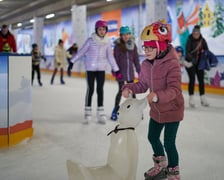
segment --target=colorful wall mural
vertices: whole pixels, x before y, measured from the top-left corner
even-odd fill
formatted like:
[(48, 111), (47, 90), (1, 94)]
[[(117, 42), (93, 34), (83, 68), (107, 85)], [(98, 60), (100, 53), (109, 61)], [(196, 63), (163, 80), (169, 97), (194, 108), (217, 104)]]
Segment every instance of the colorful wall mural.
[[(168, 21), (172, 26), (172, 30), (173, 46), (182, 45), (180, 46), (185, 47), (188, 36), (190, 35), (195, 24), (199, 24), (201, 27), (201, 32), (208, 44), (209, 48), (214, 54), (218, 56), (219, 61), (219, 65), (208, 72), (206, 76), (207, 80), (207, 84), (224, 87), (224, 79), (223, 75), (224, 71), (224, 24), (224, 0), (168, 0), (167, 15)], [(144, 4), (140, 7), (139, 5), (121, 9), (119, 9), (87, 17), (87, 36), (90, 36), (95, 30), (94, 26), (96, 21), (100, 19), (108, 20), (109, 31), (108, 34), (110, 36), (112, 45), (113, 47), (113, 42), (119, 35), (119, 27), (122, 25), (128, 25), (131, 29), (137, 45), (139, 45), (139, 53), (142, 54), (139, 37), (142, 28), (146, 25), (146, 17), (145, 6)], [(71, 21), (67, 21), (65, 22), (61, 22), (57, 24), (45, 26), (44, 29), (44, 35), (43, 39), (45, 55), (53, 56), (54, 48), (56, 45), (59, 38), (65, 39), (65, 48), (68, 48), (72, 43), (72, 28)], [(188, 82), (184, 68), (183, 70), (183, 82)], [(25, 50), (28, 48), (19, 48), (24, 45), (20, 42), (17, 42), (19, 49)], [(140, 8), (142, 13), (140, 15)], [(31, 36), (29, 39), (33, 39)], [(47, 66), (51, 68), (51, 65)], [(23, 37), (27, 39), (24, 35)]]

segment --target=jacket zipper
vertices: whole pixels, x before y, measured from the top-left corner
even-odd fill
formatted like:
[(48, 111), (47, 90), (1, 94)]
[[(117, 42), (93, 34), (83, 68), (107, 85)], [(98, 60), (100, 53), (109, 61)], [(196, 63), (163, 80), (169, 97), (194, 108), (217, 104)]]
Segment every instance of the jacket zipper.
[(129, 82), (130, 80), (130, 71), (129, 73), (130, 69), (130, 65), (129, 56), (128, 50), (126, 54), (127, 54), (127, 78)]
[[(153, 79), (153, 70), (156, 62), (155, 59), (153, 65), (152, 63), (151, 74), (151, 90), (150, 91), (154, 92)], [(159, 119), (158, 120), (160, 123), (160, 112), (157, 107), (155, 103), (152, 103), (155, 109), (157, 110)]]

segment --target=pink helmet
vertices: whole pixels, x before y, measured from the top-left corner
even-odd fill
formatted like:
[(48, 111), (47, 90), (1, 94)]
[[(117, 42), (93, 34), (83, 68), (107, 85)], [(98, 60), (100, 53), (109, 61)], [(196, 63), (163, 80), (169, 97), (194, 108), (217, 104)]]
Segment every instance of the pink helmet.
[(96, 29), (100, 27), (106, 27), (107, 29), (107, 22), (102, 20), (98, 20), (95, 24), (95, 27)]

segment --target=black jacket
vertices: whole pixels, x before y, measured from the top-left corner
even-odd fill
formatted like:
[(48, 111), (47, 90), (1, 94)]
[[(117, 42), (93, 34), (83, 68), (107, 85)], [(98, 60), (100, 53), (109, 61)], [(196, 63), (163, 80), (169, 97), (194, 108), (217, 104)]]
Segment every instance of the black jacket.
[[(208, 46), (206, 41), (202, 36), (201, 34), (199, 38), (200, 39), (194, 39), (192, 33), (188, 38), (186, 46), (186, 59), (188, 62), (192, 62), (194, 60), (199, 60), (200, 56), (202, 50), (208, 50)], [(200, 41), (201, 43), (199, 46)]]

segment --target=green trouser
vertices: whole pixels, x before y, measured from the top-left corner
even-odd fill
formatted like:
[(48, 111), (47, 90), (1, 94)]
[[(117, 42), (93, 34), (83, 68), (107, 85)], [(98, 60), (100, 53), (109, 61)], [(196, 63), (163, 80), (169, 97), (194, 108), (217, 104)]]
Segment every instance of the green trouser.
[[(177, 131), (179, 126), (179, 122), (165, 123), (158, 123), (154, 120), (151, 118), (149, 123), (148, 134), (148, 139), (152, 147), (154, 154), (154, 156), (164, 156), (165, 154), (164, 149), (165, 148), (168, 160), (168, 167), (173, 167), (178, 166), (179, 160), (178, 154), (175, 143)], [(164, 128), (164, 147), (163, 149), (163, 146), (160, 140), (160, 136), (163, 128)]]

